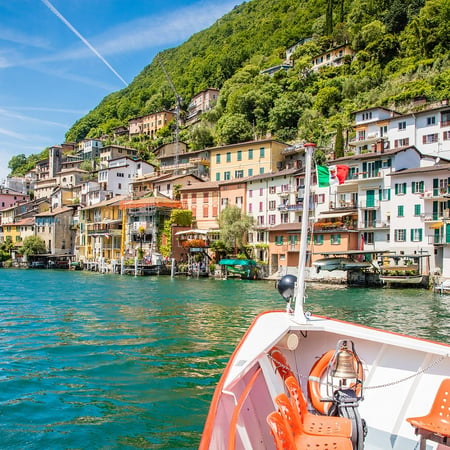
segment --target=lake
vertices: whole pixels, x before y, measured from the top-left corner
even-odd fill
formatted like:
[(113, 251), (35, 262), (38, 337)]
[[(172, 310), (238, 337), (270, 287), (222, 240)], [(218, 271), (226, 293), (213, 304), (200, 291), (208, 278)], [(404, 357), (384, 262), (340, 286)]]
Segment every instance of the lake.
[[(268, 309), (285, 309), (285, 303), (276, 290), (273, 281), (214, 280), (206, 278), (134, 277), (78, 271), (0, 269), (0, 345), (2, 361), (0, 365), (1, 449), (193, 449), (197, 448), (214, 388), (231, 353), (249, 324), (258, 313)], [(425, 290), (372, 289), (325, 285), (310, 285), (307, 290), (307, 303), (305, 309), (313, 313), (448, 343), (450, 339), (450, 296), (441, 296)]]

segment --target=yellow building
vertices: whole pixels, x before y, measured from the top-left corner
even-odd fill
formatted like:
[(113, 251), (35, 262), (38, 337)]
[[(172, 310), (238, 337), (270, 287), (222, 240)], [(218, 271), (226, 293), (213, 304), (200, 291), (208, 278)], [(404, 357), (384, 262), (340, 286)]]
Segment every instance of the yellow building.
[(79, 228), (80, 238), (78, 252), (78, 257), (80, 261), (100, 261), (103, 259), (107, 262), (114, 260), (120, 260), (121, 255), (122, 223), (122, 215), (123, 211), (120, 208), (120, 202), (127, 198), (126, 196), (117, 196), (115, 197), (81, 209), (80, 212)]
[(211, 181), (226, 181), (261, 174), (276, 172), (279, 168), (283, 160), (282, 153), (283, 149), (287, 148), (288, 144), (278, 141), (270, 139), (254, 141), (210, 148), (210, 177)]

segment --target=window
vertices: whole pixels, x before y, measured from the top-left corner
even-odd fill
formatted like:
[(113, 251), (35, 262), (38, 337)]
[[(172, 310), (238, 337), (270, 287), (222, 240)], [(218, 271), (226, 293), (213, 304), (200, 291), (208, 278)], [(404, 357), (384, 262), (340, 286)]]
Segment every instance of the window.
[(411, 192), (414, 193), (423, 193), (424, 191), (424, 181), (418, 181), (420, 182), (414, 181), (411, 184)]
[(404, 217), (404, 206), (402, 205), (398, 205), (397, 210), (397, 216), (400, 217)]
[(216, 177), (216, 181), (220, 181), (220, 174), (218, 171), (216, 174), (216, 175), (215, 179)]
[(242, 159), (242, 150), (238, 150), (237, 153), (237, 161), (241, 161)]
[(289, 235), (288, 237), (288, 241), (291, 246), (295, 246), (297, 244), (298, 240), (298, 236), (296, 235)]
[(411, 229), (411, 241), (414, 242), (418, 242), (422, 241), (422, 236), (423, 230), (420, 228), (416, 229)]
[(264, 158), (265, 156), (265, 148), (263, 147), (261, 147), (259, 153), (260, 158)]
[(421, 205), (419, 204), (415, 204), (414, 207), (414, 215), (416, 216), (420, 216), (421, 214)]
[(225, 172), (224, 173), (224, 180), (230, 180), (231, 178), (230, 173), (231, 172), (227, 171)]
[(317, 245), (323, 245), (324, 241), (324, 235), (322, 234), (314, 234), (314, 236), (313, 243)]
[(341, 242), (341, 235), (339, 234), (331, 234), (330, 239), (330, 244), (335, 245), (339, 245)]
[(405, 242), (406, 240), (406, 230), (404, 229), (395, 229), (394, 232), (394, 240), (397, 242)]
[(269, 186), (269, 194), (275, 194), (276, 192), (276, 187), (274, 186)]
[(220, 154), (216, 154), (216, 162), (218, 165), (221, 161), (221, 156)]
[(398, 195), (402, 195), (406, 194), (407, 184), (405, 183), (396, 183), (394, 187), (395, 187), (395, 194)]
[(402, 121), (398, 123), (398, 130), (405, 130), (406, 128), (406, 121)]
[(253, 169), (251, 168), (249, 169), (248, 170), (248, 174), (249, 178), (251, 176), (253, 176)]
[(253, 207), (251, 203), (249, 203), (248, 206), (248, 212), (251, 213), (253, 212)]
[(276, 216), (274, 215), (269, 215), (268, 219), (269, 221), (269, 225), (275, 225)]
[(409, 138), (404, 138), (402, 139), (395, 139), (394, 142), (394, 148), (404, 147), (409, 145)]
[(226, 155), (226, 162), (231, 162), (231, 152), (227, 152)]
[(365, 232), (364, 235), (364, 242), (367, 244), (374, 244), (374, 233), (372, 232)]
[(203, 203), (208, 202), (209, 198), (209, 194), (210, 193), (206, 192), (204, 193), (203, 194), (203, 202), (205, 202)]
[(430, 116), (432, 117), (427, 117), (426, 123), (427, 121), (427, 126), (435, 125), (436, 123), (436, 117), (434, 116)]
[(275, 245), (282, 245), (283, 243), (283, 236), (275, 236)]
[(450, 131), (444, 131), (443, 134), (443, 140), (450, 140)]
[(269, 200), (269, 210), (272, 211), (276, 209), (276, 202), (275, 200), (271, 200), (270, 202)]
[(264, 231), (258, 231), (257, 234), (257, 242), (265, 242), (265, 235)]
[(251, 160), (253, 159), (253, 149), (248, 149), (248, 159)]
[(264, 167), (260, 167), (259, 172), (260, 175), (264, 174)]
[(422, 139), (423, 143), (424, 144), (428, 144), (437, 143), (438, 141), (438, 133), (433, 133), (435, 134), (424, 135)]
[(388, 201), (390, 200), (390, 196), (391, 190), (390, 188), (384, 188), (379, 191), (380, 200), (383, 201)]
[(258, 216), (257, 218), (257, 222), (258, 226), (263, 226), (264, 224), (264, 216)]
[(260, 188), (259, 191), (259, 196), (263, 196), (264, 195), (264, 191), (263, 188)]
[(441, 113), (441, 126), (446, 126), (450, 125), (450, 111), (446, 111)]
[(235, 205), (239, 207), (240, 208), (242, 207), (243, 201), (243, 197), (241, 196), (235, 198)]
[(235, 173), (235, 178), (243, 178), (244, 176), (244, 171), (242, 170), (236, 170)]
[(281, 213), (281, 223), (289, 223), (289, 215), (286, 211), (285, 213)]
[(264, 206), (263, 202), (259, 202), (259, 212), (262, 212), (263, 210), (263, 204)]

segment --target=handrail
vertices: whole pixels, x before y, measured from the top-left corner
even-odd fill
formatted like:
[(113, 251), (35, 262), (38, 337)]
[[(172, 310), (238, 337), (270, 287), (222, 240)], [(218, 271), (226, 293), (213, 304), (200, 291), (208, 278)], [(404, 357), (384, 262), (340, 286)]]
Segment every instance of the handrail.
[(244, 403), (258, 376), (262, 370), (260, 366), (253, 375), (241, 395), (234, 409), (232, 417), (230, 423), (230, 429), (228, 445), (228, 450), (235, 450), (236, 432), (237, 423), (239, 416), (241, 410)]

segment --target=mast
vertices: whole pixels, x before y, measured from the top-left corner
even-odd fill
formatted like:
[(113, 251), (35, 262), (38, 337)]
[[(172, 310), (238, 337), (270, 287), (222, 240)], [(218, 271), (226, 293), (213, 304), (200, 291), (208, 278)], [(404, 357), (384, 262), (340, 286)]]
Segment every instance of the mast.
[(305, 150), (305, 186), (303, 204), (303, 212), (301, 226), (300, 246), (298, 267), (297, 284), (297, 288), (295, 300), (294, 320), (305, 324), (306, 320), (303, 304), (305, 299), (305, 282), (307, 246), (308, 223), (309, 219), (311, 178), (312, 156), (315, 148), (315, 144), (311, 143), (304, 144)]

